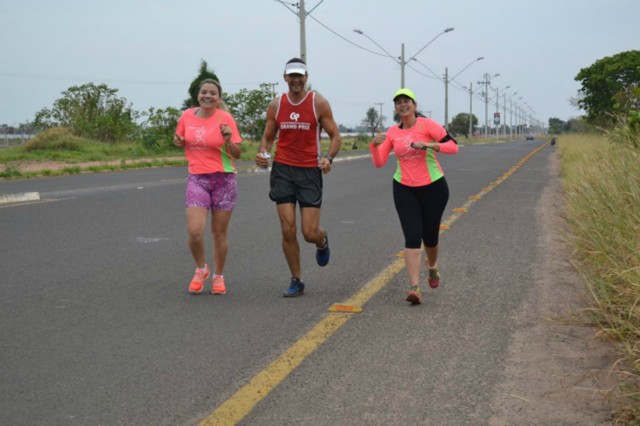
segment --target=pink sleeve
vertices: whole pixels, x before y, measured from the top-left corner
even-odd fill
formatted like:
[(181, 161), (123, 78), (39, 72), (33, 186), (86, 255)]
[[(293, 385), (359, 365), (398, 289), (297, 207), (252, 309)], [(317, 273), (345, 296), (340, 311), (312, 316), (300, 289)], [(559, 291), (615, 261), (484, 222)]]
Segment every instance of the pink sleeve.
[(457, 154), (458, 152), (458, 145), (453, 140), (449, 140), (449, 141), (443, 143), (439, 143), (440, 149), (439, 153), (448, 154)]
[(231, 128), (232, 132), (231, 141), (236, 144), (238, 144), (242, 142), (242, 138), (239, 131), (237, 127), (237, 125), (233, 117), (230, 113), (229, 115), (229, 119), (227, 121), (227, 125)]
[(392, 144), (390, 139), (386, 138), (383, 143), (376, 147), (373, 143), (369, 144), (371, 155), (372, 161), (375, 167), (379, 168), (385, 165), (387, 161), (392, 148)]
[[(428, 122), (427, 129), (429, 137), (434, 141), (438, 142), (447, 136), (448, 132), (445, 128), (433, 120), (429, 119)], [(458, 145), (454, 140), (450, 140), (439, 144), (440, 148), (440, 153), (447, 154), (456, 154), (458, 151)]]
[(184, 137), (185, 133), (185, 125), (184, 120), (185, 122), (184, 114), (183, 112), (178, 122), (176, 130), (176, 134), (180, 135), (180, 136)]

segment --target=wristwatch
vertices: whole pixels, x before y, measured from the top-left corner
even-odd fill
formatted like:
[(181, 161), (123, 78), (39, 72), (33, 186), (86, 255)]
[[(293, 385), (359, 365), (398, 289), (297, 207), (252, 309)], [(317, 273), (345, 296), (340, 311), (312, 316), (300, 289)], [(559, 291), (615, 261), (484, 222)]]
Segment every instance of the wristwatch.
[(325, 157), (325, 158), (329, 160), (329, 161), (331, 165), (333, 161), (333, 157), (331, 157), (331, 156), (327, 154)]

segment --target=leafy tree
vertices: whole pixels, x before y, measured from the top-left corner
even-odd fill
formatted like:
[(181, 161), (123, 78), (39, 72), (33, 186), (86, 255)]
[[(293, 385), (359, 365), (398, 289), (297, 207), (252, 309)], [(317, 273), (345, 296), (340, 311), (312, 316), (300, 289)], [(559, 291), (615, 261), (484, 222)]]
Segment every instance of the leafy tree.
[(73, 86), (62, 93), (62, 97), (56, 100), (51, 109), (45, 108), (36, 113), (34, 123), (37, 128), (42, 129), (59, 126), (68, 127), (75, 135), (94, 139), (106, 142), (113, 142), (127, 140), (131, 138), (136, 128), (135, 121), (137, 114), (128, 103), (126, 99), (117, 96), (118, 89), (112, 89), (104, 84), (97, 85), (89, 83), (78, 86)]
[(583, 133), (587, 132), (592, 129), (588, 125), (583, 117), (577, 118), (572, 118), (567, 121), (566, 126), (566, 131), (570, 132)]
[(255, 141), (260, 139), (264, 130), (266, 119), (266, 110), (272, 98), (272, 92), (270, 84), (266, 83), (262, 83), (257, 90), (242, 89), (238, 92), (233, 94), (224, 96), (224, 100), (234, 118), (243, 137), (249, 137)]
[(566, 123), (558, 118), (552, 117), (553, 118), (549, 118), (549, 132), (553, 134), (557, 134), (562, 133), (562, 131), (566, 129), (567, 123)]
[(212, 79), (220, 82), (220, 81), (214, 71), (209, 69), (206, 61), (202, 60), (199, 69), (197, 77), (193, 80), (188, 90), (190, 97), (183, 102), (183, 109), (195, 107), (199, 105), (197, 98), (199, 90), (200, 83), (206, 79)]
[[(469, 113), (458, 113), (452, 120), (449, 129), (452, 133), (463, 134), (468, 138), (469, 128)], [(472, 126), (476, 126), (478, 123), (478, 118), (472, 113), (471, 120)]]
[(181, 113), (178, 109), (170, 107), (163, 109), (151, 108), (140, 115), (146, 119), (140, 127), (140, 134), (139, 139), (146, 148), (152, 150), (157, 150), (165, 148), (175, 148), (173, 142), (173, 138)]
[[(590, 123), (605, 126), (612, 125), (612, 114), (616, 112), (626, 115), (639, 100), (628, 99), (630, 92), (633, 99), (633, 88), (640, 84), (640, 50), (631, 50), (600, 59), (590, 66), (582, 69), (576, 76), (575, 80), (581, 82), (582, 87), (579, 91), (578, 105), (587, 112), (586, 120)], [(625, 102), (619, 100), (626, 97), (630, 102)]]
[(371, 107), (367, 110), (365, 118), (361, 122), (362, 126), (369, 132), (371, 133), (371, 137), (374, 137), (377, 127), (381, 126), (381, 124), (385, 117), (381, 117), (380, 115), (374, 107)]

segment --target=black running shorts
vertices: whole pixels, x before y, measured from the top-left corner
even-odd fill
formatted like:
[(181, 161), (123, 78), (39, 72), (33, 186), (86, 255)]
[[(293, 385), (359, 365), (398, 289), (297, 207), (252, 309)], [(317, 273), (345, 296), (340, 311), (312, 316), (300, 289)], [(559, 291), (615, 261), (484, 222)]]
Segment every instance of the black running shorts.
[(311, 167), (296, 167), (273, 161), (270, 179), (270, 189), (269, 198), (278, 204), (295, 203), (297, 202), (301, 208), (310, 207), (320, 208), (322, 203), (322, 190), (323, 184), (322, 173), (319, 168)]

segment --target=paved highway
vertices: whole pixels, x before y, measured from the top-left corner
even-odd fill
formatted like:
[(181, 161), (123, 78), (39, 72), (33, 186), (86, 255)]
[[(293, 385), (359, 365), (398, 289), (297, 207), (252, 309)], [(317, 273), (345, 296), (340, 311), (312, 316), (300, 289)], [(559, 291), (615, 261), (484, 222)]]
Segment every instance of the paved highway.
[[(324, 269), (316, 266), (313, 246), (302, 244), (303, 277), (308, 287), (304, 297), (289, 300), (280, 296), (290, 281), (280, 243), (278, 218), (268, 195), (267, 174), (238, 174), (240, 200), (230, 223), (230, 251), (225, 272), (228, 289), (227, 296), (189, 295), (186, 289), (194, 268), (187, 246), (184, 212), (185, 167), (0, 182), (0, 193), (40, 191), (40, 202), (0, 205), (0, 412), (5, 425), (194, 425), (208, 418), (226, 402), (231, 411), (245, 411), (239, 423), (249, 425), (423, 424), (482, 425), (491, 414), (491, 403), (504, 376), (504, 366), (518, 308), (527, 297), (541, 260), (539, 243), (542, 231), (535, 225), (540, 197), (549, 180), (547, 164), (551, 149), (538, 140), (462, 147), (456, 156), (439, 155), (452, 193), (444, 218), (455, 218), (441, 236), (442, 287), (427, 291), (424, 305), (410, 308), (405, 301), (405, 270), (381, 278), (380, 273), (397, 261), (404, 244), (390, 193), (395, 161), (376, 171), (368, 158), (337, 162), (327, 177), (321, 222), (331, 235), (332, 262)], [(330, 315), (349, 317), (284, 375), (282, 382), (269, 388), (272, 373), (265, 369)], [(328, 313), (330, 305), (346, 301), (373, 281), (384, 283), (367, 300), (360, 314)], [(229, 399), (257, 376), (268, 389), (255, 401)], [(453, 213), (453, 209), (465, 206), (466, 213)], [(483, 193), (480, 199), (470, 202), (469, 197)]]

